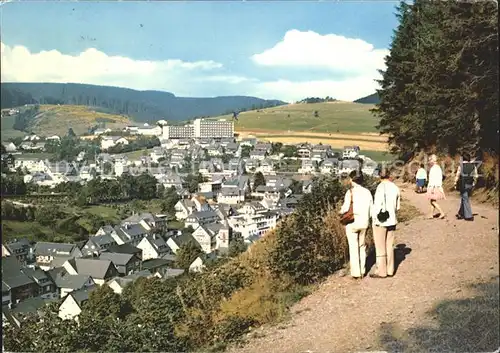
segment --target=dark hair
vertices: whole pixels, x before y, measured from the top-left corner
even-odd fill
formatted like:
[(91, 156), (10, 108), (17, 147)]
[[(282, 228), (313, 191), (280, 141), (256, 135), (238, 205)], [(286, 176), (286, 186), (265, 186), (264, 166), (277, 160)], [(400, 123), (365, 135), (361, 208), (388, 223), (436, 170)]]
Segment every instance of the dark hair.
[(420, 166), (422, 168), (426, 167), (425, 166), (424, 163), (421, 163)]
[(340, 178), (342, 181), (347, 179), (350, 178), (350, 174), (346, 173), (341, 173)]
[(383, 169), (380, 173), (379, 175), (380, 179), (381, 179), (386, 180), (384, 179), (389, 179), (390, 175), (390, 171), (388, 169)]
[(361, 184), (363, 181), (363, 173), (359, 170), (354, 170), (350, 172), (349, 176), (352, 180), (354, 182), (358, 184)]

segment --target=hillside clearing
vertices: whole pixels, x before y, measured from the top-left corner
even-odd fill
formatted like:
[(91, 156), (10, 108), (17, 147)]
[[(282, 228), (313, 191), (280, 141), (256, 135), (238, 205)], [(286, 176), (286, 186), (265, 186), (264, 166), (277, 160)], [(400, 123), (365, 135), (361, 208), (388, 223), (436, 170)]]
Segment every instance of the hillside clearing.
[(2, 127), (1, 132), (2, 141), (11, 138), (26, 136), (29, 133), (34, 133), (43, 136), (49, 136), (54, 135), (63, 136), (67, 134), (69, 128), (72, 128), (76, 135), (88, 134), (89, 128), (101, 124), (111, 129), (121, 129), (127, 125), (135, 124), (128, 117), (120, 115), (104, 113), (90, 107), (74, 105), (40, 105), (35, 117), (30, 121), (25, 131), (17, 130), (13, 128), (17, 116), (8, 116), (2, 117), (1, 122)]
[(48, 135), (52, 134), (61, 135), (65, 135), (70, 127), (76, 134), (80, 135), (88, 133), (89, 128), (98, 124), (103, 123), (107, 127), (111, 129), (120, 129), (128, 125), (133, 124), (131, 120), (124, 116), (100, 112), (86, 106), (70, 105), (41, 105), (39, 115), (32, 124), (32, 129), (35, 133)]
[[(235, 123), (235, 130), (250, 130), (261, 129), (273, 131), (296, 131), (303, 132), (308, 131), (312, 132), (335, 133), (368, 133), (377, 131), (375, 127), (378, 121), (369, 110), (375, 106), (368, 104), (363, 104), (347, 102), (332, 102), (328, 103), (293, 104), (239, 113), (238, 119)], [(232, 115), (225, 115), (217, 118), (227, 120), (232, 119)]]

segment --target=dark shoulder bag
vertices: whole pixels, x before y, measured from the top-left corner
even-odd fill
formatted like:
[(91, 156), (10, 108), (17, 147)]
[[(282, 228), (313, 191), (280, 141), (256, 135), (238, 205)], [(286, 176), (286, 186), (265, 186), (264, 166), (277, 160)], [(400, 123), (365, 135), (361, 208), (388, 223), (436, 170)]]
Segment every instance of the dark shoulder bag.
[(340, 219), (340, 223), (343, 225), (346, 225), (350, 224), (354, 222), (353, 203), (353, 196), (352, 189), (350, 189), (350, 205), (348, 211), (342, 215)]
[(379, 212), (377, 216), (377, 219), (382, 223), (383, 223), (389, 219), (389, 213), (386, 209), (386, 196), (385, 183), (384, 186), (384, 202), (383, 207)]

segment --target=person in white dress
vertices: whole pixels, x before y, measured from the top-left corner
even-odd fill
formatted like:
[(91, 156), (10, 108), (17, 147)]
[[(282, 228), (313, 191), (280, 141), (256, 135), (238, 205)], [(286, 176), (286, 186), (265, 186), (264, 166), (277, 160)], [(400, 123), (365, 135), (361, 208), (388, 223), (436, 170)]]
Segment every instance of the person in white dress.
[(427, 197), (430, 201), (431, 207), (431, 212), (429, 216), (430, 219), (434, 219), (435, 211), (437, 209), (440, 220), (445, 218), (445, 214), (440, 206), (437, 201), (440, 200), (445, 199), (445, 196), (443, 186), (443, 173), (441, 168), (438, 164), (437, 156), (433, 154), (430, 157), (430, 161), (431, 167), (429, 173), (428, 183), (427, 190)]

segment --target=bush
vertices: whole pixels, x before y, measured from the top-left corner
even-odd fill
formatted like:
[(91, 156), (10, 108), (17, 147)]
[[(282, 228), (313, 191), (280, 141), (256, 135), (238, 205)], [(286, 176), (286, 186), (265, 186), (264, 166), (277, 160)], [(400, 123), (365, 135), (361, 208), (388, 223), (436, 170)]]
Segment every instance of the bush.
[[(305, 196), (294, 214), (276, 228), (276, 245), (270, 254), (269, 263), (272, 273), (275, 277), (287, 276), (294, 283), (305, 285), (313, 283), (330, 274), (342, 266), (345, 260), (345, 234), (336, 217), (336, 205), (345, 192), (338, 180), (326, 179), (318, 180), (311, 193)], [(328, 226), (325, 228), (325, 220), (328, 220)]]

